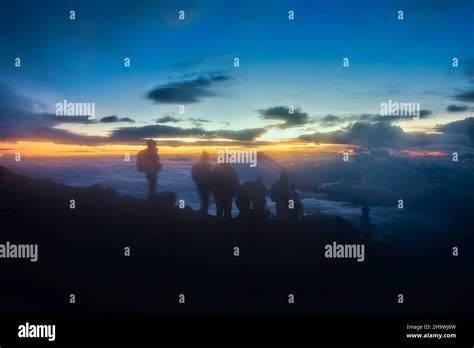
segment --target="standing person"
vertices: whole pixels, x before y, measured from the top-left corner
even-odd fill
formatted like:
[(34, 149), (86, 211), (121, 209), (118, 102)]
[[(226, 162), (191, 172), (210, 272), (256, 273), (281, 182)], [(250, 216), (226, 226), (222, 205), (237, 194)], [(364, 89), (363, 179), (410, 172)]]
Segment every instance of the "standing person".
[(290, 213), (291, 221), (294, 222), (299, 222), (303, 215), (303, 206), (301, 201), (300, 196), (296, 191), (296, 189), (295, 184), (291, 184), (289, 187), (289, 199), (293, 201), (293, 205), (294, 205), (293, 209), (290, 209)]
[(239, 219), (245, 220), (249, 218), (251, 211), (250, 206), (253, 201), (253, 197), (255, 190), (255, 183), (251, 182), (245, 182), (239, 189), (237, 194), (235, 203), (240, 212)]
[(277, 216), (279, 219), (286, 220), (288, 219), (289, 190), (288, 175), (284, 170), (280, 174), (280, 179), (278, 180), (271, 186), (270, 193), (271, 200), (276, 203)]
[(201, 155), (200, 161), (194, 164), (191, 172), (192, 178), (196, 185), (201, 199), (201, 206), (200, 211), (203, 215), (207, 215), (209, 204), (209, 198), (212, 181), (212, 167), (209, 161), (209, 154), (204, 150)]
[(257, 217), (262, 218), (263, 218), (267, 215), (265, 211), (266, 201), (266, 197), (269, 193), (268, 189), (263, 182), (264, 178), (260, 173), (257, 177), (255, 184), (255, 188), (253, 204)]
[(137, 171), (145, 173), (146, 178), (148, 182), (148, 200), (152, 199), (156, 197), (157, 176), (162, 167), (162, 165), (159, 160), (157, 144), (158, 143), (154, 140), (151, 139), (146, 141), (147, 148), (140, 151), (137, 155)]
[(215, 197), (216, 205), (216, 217), (219, 222), (223, 216), (225, 221), (231, 221), (232, 199), (239, 189), (239, 181), (235, 170), (227, 163), (219, 163), (214, 169), (212, 177), (212, 191)]

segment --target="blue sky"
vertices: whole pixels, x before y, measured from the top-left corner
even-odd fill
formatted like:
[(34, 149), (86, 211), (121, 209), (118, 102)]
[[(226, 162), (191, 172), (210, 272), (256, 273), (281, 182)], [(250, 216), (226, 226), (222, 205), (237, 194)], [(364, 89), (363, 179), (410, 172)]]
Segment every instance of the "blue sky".
[[(471, 91), (474, 85), (469, 71), (474, 65), (474, 2), (470, 0), (434, 1), (294, 1), (273, 0), (269, 1), (157, 1), (18, 1), (4, 0), (0, 6), (0, 81), (15, 93), (42, 102), (35, 112), (53, 112), (55, 104), (63, 100), (95, 102), (98, 118), (115, 115), (136, 120), (134, 127), (155, 124), (157, 119), (169, 116), (180, 120), (166, 125), (183, 128), (201, 127), (207, 131), (226, 129), (235, 130), (265, 128), (264, 139), (291, 138), (314, 132), (332, 131), (348, 126), (344, 122), (331, 127), (321, 127), (318, 120), (329, 114), (342, 118), (362, 114), (378, 114), (381, 103), (391, 99), (402, 102), (417, 102), (432, 115), (422, 120), (396, 123), (406, 131), (429, 131), (437, 124), (464, 119), (472, 110), (472, 99), (461, 101), (452, 96)], [(150, 91), (200, 79), (205, 79), (206, 86), (197, 92), (202, 96), (193, 102), (146, 98)], [(276, 118), (263, 119), (260, 110), (293, 105), (308, 116), (306, 122), (284, 129), (273, 127)], [(54, 126), (91, 135), (104, 135), (120, 126), (116, 124), (68, 124)], [(448, 112), (446, 108), (452, 104), (471, 109), (467, 112)], [(22, 69), (14, 68), (14, 57), (22, 57)], [(451, 67), (452, 57), (459, 57), (460, 68)], [(131, 68), (124, 68), (124, 57), (131, 57)], [(348, 69), (341, 66), (344, 56), (351, 60)], [(178, 10), (186, 11), (185, 21), (178, 20)], [(288, 10), (295, 10), (295, 20), (288, 21)], [(397, 10), (404, 10), (404, 21), (397, 20)], [(240, 57), (240, 68), (233, 67), (233, 57)], [(69, 20), (69, 10), (76, 10), (76, 20)], [(179, 104), (185, 105), (185, 115), (178, 114)], [(221, 80), (211, 81), (213, 76), (226, 76)], [(196, 124), (196, 119), (206, 120)]]

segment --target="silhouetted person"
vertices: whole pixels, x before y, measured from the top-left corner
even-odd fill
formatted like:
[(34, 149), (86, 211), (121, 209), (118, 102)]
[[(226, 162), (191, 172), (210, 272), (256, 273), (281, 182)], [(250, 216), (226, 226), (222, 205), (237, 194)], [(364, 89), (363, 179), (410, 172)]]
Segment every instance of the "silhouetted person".
[(270, 193), (271, 200), (276, 203), (277, 217), (281, 219), (287, 219), (288, 217), (289, 192), (288, 179), (288, 174), (284, 171), (280, 173), (280, 179), (271, 186)]
[(246, 182), (240, 186), (237, 194), (236, 201), (236, 205), (240, 213), (239, 218), (247, 219), (250, 214), (250, 206), (253, 201), (253, 197), (255, 190), (255, 183), (251, 182)]
[(138, 171), (145, 173), (145, 176), (148, 182), (148, 199), (156, 198), (156, 194), (157, 174), (162, 169), (162, 165), (159, 161), (158, 148), (156, 147), (157, 143), (153, 140), (147, 140), (147, 149), (140, 151), (137, 155), (137, 167)]
[(265, 210), (266, 202), (266, 197), (268, 196), (269, 192), (268, 188), (265, 185), (263, 181), (264, 177), (262, 175), (258, 175), (255, 185), (255, 189), (253, 203), (254, 208), (256, 214), (259, 219), (264, 218), (268, 218), (269, 212)]
[(203, 151), (201, 156), (201, 160), (193, 165), (191, 173), (192, 174), (192, 178), (196, 185), (201, 199), (201, 205), (200, 212), (205, 215), (207, 214), (209, 205), (209, 201), (210, 191), (212, 183), (212, 167), (209, 161), (209, 156), (207, 152)]
[(239, 189), (239, 181), (235, 170), (227, 163), (219, 163), (214, 169), (212, 177), (212, 191), (215, 197), (216, 205), (216, 218), (220, 221), (224, 216), (224, 220), (231, 221), (232, 199)]
[(236, 205), (240, 212), (239, 218), (246, 220), (260, 221), (268, 218), (270, 212), (265, 211), (266, 199), (265, 197), (268, 195), (268, 190), (263, 182), (263, 176), (258, 175), (256, 182), (246, 182), (242, 185), (241, 185), (237, 194)]
[(361, 226), (362, 236), (365, 240), (370, 241), (372, 238), (373, 226), (370, 221), (369, 213), (370, 211), (370, 207), (366, 206), (365, 206), (361, 208)]
[(289, 213), (290, 215), (291, 221), (295, 222), (299, 222), (303, 215), (303, 208), (301, 200), (299, 195), (296, 191), (295, 186), (295, 184), (291, 184), (289, 187), (289, 200), (293, 200), (293, 209), (289, 209)]

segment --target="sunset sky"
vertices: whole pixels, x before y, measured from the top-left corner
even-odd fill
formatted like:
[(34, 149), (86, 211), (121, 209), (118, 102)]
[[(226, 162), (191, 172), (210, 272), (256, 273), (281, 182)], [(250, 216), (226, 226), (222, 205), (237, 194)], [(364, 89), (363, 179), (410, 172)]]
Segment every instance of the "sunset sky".
[[(474, 98), (474, 2), (467, 0), (437, 1), (301, 1), (293, 0), (255, 1), (144, 1), (47, 1), (3, 0), (0, 5), (0, 154), (7, 155), (16, 152), (45, 156), (62, 155), (115, 154), (139, 150), (147, 138), (156, 138), (162, 151), (183, 153), (226, 146), (258, 147), (262, 149), (296, 151), (300, 148), (329, 151), (342, 151), (346, 146), (387, 147), (409, 151), (413, 148), (428, 147), (428, 155), (447, 146), (472, 146)], [(421, 104), (421, 119), (380, 117), (380, 104), (389, 101)], [(64, 101), (95, 103), (96, 114), (94, 119), (55, 116), (55, 105)], [(453, 57), (459, 58), (459, 67), (452, 67)], [(179, 10), (185, 10), (185, 20), (179, 20)], [(398, 10), (404, 10), (404, 20), (398, 20)], [(294, 20), (287, 19), (290, 9), (296, 14)], [(124, 58), (130, 58), (131, 67), (124, 67)], [(349, 67), (343, 67), (344, 57), (349, 58)], [(17, 57), (21, 58), (21, 67), (14, 66)], [(75, 10), (75, 20), (70, 20), (70, 10)], [(233, 66), (236, 56), (240, 61), (240, 67)], [(179, 112), (179, 105), (184, 105), (184, 114)], [(287, 112), (292, 104), (294, 113)]]

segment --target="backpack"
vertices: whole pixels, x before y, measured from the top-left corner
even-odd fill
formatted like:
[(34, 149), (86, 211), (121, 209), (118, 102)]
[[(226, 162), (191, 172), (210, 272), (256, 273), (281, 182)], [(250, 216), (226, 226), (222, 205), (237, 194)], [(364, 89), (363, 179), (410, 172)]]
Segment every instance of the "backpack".
[(143, 173), (146, 172), (147, 163), (146, 154), (146, 150), (141, 150), (137, 155), (137, 159), (136, 163), (137, 169), (138, 171)]
[(150, 160), (146, 148), (145, 150), (141, 150), (137, 155), (137, 159), (136, 163), (137, 169), (138, 171), (143, 173), (156, 172), (160, 171), (163, 165), (159, 162), (155, 163), (150, 163)]

